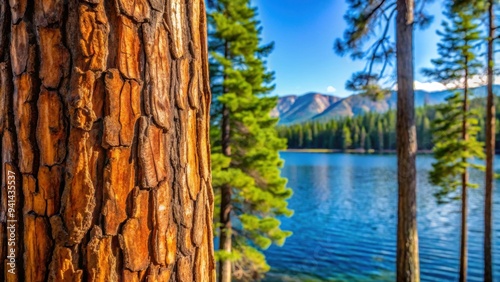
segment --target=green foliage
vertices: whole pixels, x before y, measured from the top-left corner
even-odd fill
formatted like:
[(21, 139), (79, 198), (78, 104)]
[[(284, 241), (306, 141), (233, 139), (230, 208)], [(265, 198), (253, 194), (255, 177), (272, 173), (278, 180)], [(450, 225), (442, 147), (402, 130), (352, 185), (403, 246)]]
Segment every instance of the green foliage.
[(238, 254), (239, 258), (237, 261), (238, 263), (233, 264), (233, 277), (239, 281), (256, 281), (260, 280), (264, 278), (264, 274), (270, 270), (270, 266), (266, 262), (264, 254), (255, 248), (243, 243), (242, 245), (238, 245), (239, 247), (233, 252)]
[[(477, 140), (477, 134), (480, 130), (478, 123), (478, 113), (474, 110), (464, 113), (462, 110), (464, 101), (459, 92), (456, 94), (448, 99), (448, 103), (443, 105), (438, 108), (441, 116), (433, 121), (432, 130), (435, 146), (433, 150), (436, 160), (429, 175), (431, 183), (443, 187), (436, 195), (440, 201), (450, 194), (455, 198), (455, 191), (461, 185), (461, 181), (460, 177), (464, 171), (470, 167), (483, 170), (483, 166), (474, 163), (472, 159), (484, 159), (483, 143)], [(467, 119), (467, 125), (468, 140), (462, 139), (462, 125), (463, 118)], [(466, 183), (467, 187), (477, 188), (477, 185), (472, 183)]]
[(447, 103), (438, 108), (441, 117), (435, 119), (432, 126), (433, 137), (435, 145), (433, 150), (436, 160), (430, 173), (430, 182), (443, 188), (436, 195), (439, 201), (443, 201), (446, 197), (457, 198), (456, 189), (461, 185), (468, 187), (477, 187), (477, 185), (470, 183), (463, 176), (469, 168), (483, 169), (483, 166), (477, 165), (475, 159), (484, 159), (483, 143), (477, 140), (480, 129), (478, 118), (479, 114), (476, 110), (469, 110), (469, 91), (467, 82), (471, 77), (480, 73), (482, 65), (476, 56), (475, 50), (481, 39), (481, 34), (479, 30), (478, 15), (474, 9), (457, 9), (452, 5), (446, 14), (449, 20), (442, 23), (443, 31), (437, 32), (442, 38), (438, 46), (438, 51), (440, 58), (432, 60), (435, 68), (424, 70), (424, 74), (446, 84), (459, 83), (463, 88), (447, 99)]
[[(287, 208), (287, 200), (292, 194), (291, 189), (286, 188), (286, 179), (280, 177), (280, 172), (283, 162), (279, 157), (279, 150), (286, 149), (286, 140), (278, 137), (276, 129), (277, 119), (270, 117), (270, 113), (277, 103), (277, 98), (267, 95), (274, 87), (272, 83), (274, 74), (266, 69), (265, 58), (273, 48), (273, 44), (261, 45), (260, 24), (256, 19), (256, 9), (250, 6), (250, 0), (215, 0), (209, 2), (208, 8), (211, 85), (213, 97), (211, 112), (211, 131), (213, 186), (216, 193), (216, 203), (215, 218), (219, 219), (220, 209), (220, 192), (222, 186), (229, 185), (232, 189), (232, 212), (233, 230), (232, 234), (233, 250), (231, 254), (219, 253), (217, 258), (233, 260), (233, 268), (238, 270), (235, 278), (243, 280), (253, 277), (259, 277), (269, 269), (260, 250), (268, 248), (270, 244), (282, 245), (291, 233), (280, 229), (279, 222), (275, 217), (292, 215), (292, 211)], [(222, 129), (223, 119), (229, 123), (229, 139), (230, 155), (225, 155), (222, 149)], [(223, 115), (224, 108), (227, 114)]]
[(352, 145), (351, 132), (349, 128), (345, 124), (342, 130), (342, 148), (343, 150), (347, 150)]
[[(347, 28), (344, 32), (343, 36), (335, 41), (334, 48), (337, 54), (342, 55), (350, 54), (350, 57), (354, 60), (363, 60), (367, 62), (365, 68), (361, 71), (354, 73), (351, 78), (346, 84), (346, 88), (355, 91), (360, 91), (375, 94), (375, 98), (383, 95), (377, 85), (378, 82), (386, 77), (385, 73), (392, 73), (387, 70), (393, 67), (392, 62), (395, 58), (396, 52), (394, 37), (391, 33), (395, 16), (397, 12), (396, 8), (397, 0), (346, 0), (348, 8), (344, 18), (347, 24)], [(418, 27), (423, 28), (427, 27), (432, 21), (432, 17), (427, 14), (424, 9), (427, 3), (433, 0), (416, 0), (414, 15), (415, 23)]]
[(445, 21), (442, 22), (443, 31), (436, 32), (442, 37), (441, 41), (438, 45), (438, 53), (440, 58), (431, 60), (435, 67), (434, 69), (423, 69), (423, 74), (445, 84), (452, 84), (461, 83), (456, 87), (464, 87), (465, 78), (470, 78), (480, 73), (482, 65), (475, 54), (480, 43), (481, 35), (477, 21), (477, 15), (473, 12), (465, 10), (456, 13), (452, 12), (445, 13), (451, 22)]

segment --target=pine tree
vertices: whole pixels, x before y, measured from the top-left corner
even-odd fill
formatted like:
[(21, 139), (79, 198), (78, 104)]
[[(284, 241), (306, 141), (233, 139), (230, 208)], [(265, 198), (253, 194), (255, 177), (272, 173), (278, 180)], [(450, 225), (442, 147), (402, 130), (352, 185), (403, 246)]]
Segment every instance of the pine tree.
[(305, 147), (308, 148), (312, 148), (313, 146), (313, 133), (310, 124), (306, 124), (305, 129)]
[(470, 97), (468, 81), (471, 77), (478, 74), (482, 66), (476, 57), (474, 49), (481, 38), (477, 18), (477, 13), (472, 9), (461, 9), (457, 11), (449, 7), (448, 12), (445, 13), (449, 20), (442, 23), (443, 31), (437, 32), (442, 38), (438, 46), (438, 51), (440, 58), (432, 60), (436, 68), (424, 70), (424, 74), (446, 84), (461, 82), (463, 89), (448, 99), (448, 103), (437, 109), (442, 114), (442, 119), (435, 119), (432, 129), (435, 143), (434, 152), (436, 160), (430, 173), (430, 179), (433, 184), (441, 186), (441, 190), (436, 194), (440, 200), (451, 195), (456, 197), (456, 188), (461, 187), (462, 214), (461, 229), (460, 281), (466, 281), (467, 267), (467, 194), (468, 187), (477, 187), (469, 181), (468, 167), (481, 168), (473, 162), (475, 158), (484, 158), (483, 144), (477, 140), (478, 128), (477, 112), (469, 109)]
[(495, 103), (495, 99), (493, 91), (494, 69), (495, 64), (494, 57), (494, 40), (498, 38), (496, 37), (495, 12), (497, 5), (497, 1), (493, 0), (487, 0), (488, 27), (488, 35), (487, 39), (488, 43), (487, 52), (487, 95), (486, 118), (486, 132), (485, 140), (486, 152), (485, 195), (485, 201), (484, 222), (485, 226), (484, 237), (484, 281), (489, 282), (493, 281), (492, 259), (492, 237), (493, 233), (492, 222), (492, 205), (494, 182), (495, 134), (495, 124), (496, 118)]
[[(347, 86), (360, 86), (368, 89), (382, 79), (391, 59), (396, 58), (396, 72), (398, 88), (397, 105), (397, 117), (396, 124), (397, 130), (398, 182), (398, 196), (397, 269), (397, 281), (420, 281), (420, 272), (418, 254), (418, 236), (416, 222), (416, 134), (415, 125), (413, 77), (414, 72), (413, 61), (413, 32), (415, 23), (424, 28), (430, 21), (421, 8), (417, 10), (414, 0), (348, 0), (349, 8), (345, 16), (348, 26), (342, 40), (337, 40), (335, 47), (336, 51), (341, 54), (350, 53), (352, 58), (368, 60), (364, 70), (354, 74), (352, 79)], [(396, 40), (395, 44), (391, 41), (390, 28), (394, 15), (396, 19)], [(365, 42), (374, 42), (369, 48), (362, 49)], [(382, 63), (382, 68), (374, 69), (375, 63)], [(425, 6), (426, 1), (422, 0), (421, 7)], [(374, 35), (376, 36), (375, 40), (371, 40)]]
[(367, 136), (366, 131), (364, 125), (361, 130), (360, 141), (360, 145), (359, 147), (364, 149), (367, 150), (369, 149), (367, 148), (366, 143)]
[(378, 151), (382, 151), (384, 148), (384, 131), (383, 124), (381, 120), (380, 119), (377, 123), (377, 137), (378, 143), (377, 147)]
[(431, 126), (431, 123), (428, 117), (426, 116), (422, 116), (421, 129), (422, 139), (421, 148), (425, 150), (431, 148), (431, 138), (432, 134), (430, 130)]
[(303, 148), (304, 146), (304, 132), (303, 127), (299, 127), (298, 130), (298, 135), (297, 140), (298, 140), (297, 144), (297, 148)]
[[(277, 98), (267, 96), (272, 89), (273, 74), (266, 70), (264, 59), (272, 49), (272, 44), (260, 45), (261, 26), (256, 19), (256, 9), (250, 6), (250, 0), (215, 0), (209, 2), (209, 32), (211, 56), (211, 85), (213, 93), (212, 128), (212, 148), (213, 185), (218, 196), (216, 213), (220, 218), (217, 224), (220, 228), (218, 257), (219, 263), (219, 281), (228, 282), (233, 279), (249, 281), (259, 279), (269, 268), (261, 251), (273, 244), (282, 245), (291, 232), (280, 230), (280, 222), (276, 217), (284, 215), (290, 216), (292, 212), (288, 209), (286, 200), (291, 196), (291, 190), (286, 187), (286, 180), (280, 177), (280, 168), (283, 163), (279, 156), (278, 151), (286, 148), (286, 140), (278, 138), (275, 127), (278, 120), (270, 117), (270, 113), (277, 103)], [(299, 132), (299, 146), (311, 139), (305, 140), (303, 135)]]
[(356, 124), (354, 127), (353, 135), (353, 139), (352, 144), (353, 142), (353, 147), (354, 149), (358, 149), (359, 147), (360, 141), (359, 143), (360, 135), (360, 129), (358, 125)]
[(350, 148), (352, 144), (351, 133), (350, 129), (345, 124), (342, 130), (342, 150), (346, 150)]
[(371, 137), (369, 136), (367, 136), (365, 145), (365, 149), (367, 152), (371, 150), (372, 150), (372, 144)]

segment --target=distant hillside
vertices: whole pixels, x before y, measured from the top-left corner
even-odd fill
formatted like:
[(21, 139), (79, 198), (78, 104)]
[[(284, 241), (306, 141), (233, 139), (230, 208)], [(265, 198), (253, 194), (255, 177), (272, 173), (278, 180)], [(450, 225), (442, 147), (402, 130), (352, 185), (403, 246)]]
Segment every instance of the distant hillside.
[(273, 117), (279, 117), (281, 124), (302, 122), (310, 120), (319, 115), (336, 103), (342, 99), (342, 98), (334, 96), (317, 93), (308, 93), (300, 96), (294, 95), (285, 96), (279, 98), (278, 106), (271, 113)]
[[(397, 99), (397, 94), (394, 90), (383, 98), (378, 100), (361, 94), (352, 95), (346, 98), (342, 98), (330, 95), (317, 93), (309, 93), (302, 95), (289, 95), (280, 97), (276, 108), (272, 111), (271, 116), (280, 118), (279, 124), (284, 125), (316, 120), (328, 120), (341, 117), (350, 117), (360, 115), (369, 112), (373, 112), (382, 113), (392, 109), (396, 109)], [(448, 90), (444, 91), (430, 92), (419, 90), (415, 92), (415, 106), (420, 107), (426, 105), (433, 105), (445, 102), (446, 97), (450, 96), (452, 92)], [(482, 97), (486, 96), (486, 86), (470, 89), (474, 97)], [(494, 85), (494, 91), (500, 94), (500, 85)]]

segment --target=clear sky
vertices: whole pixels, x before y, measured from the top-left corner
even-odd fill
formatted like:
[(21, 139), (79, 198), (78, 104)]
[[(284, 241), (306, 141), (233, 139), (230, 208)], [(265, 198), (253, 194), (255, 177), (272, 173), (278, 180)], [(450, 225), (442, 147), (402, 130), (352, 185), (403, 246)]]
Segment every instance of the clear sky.
[[(341, 57), (335, 54), (333, 47), (335, 39), (341, 37), (346, 27), (343, 16), (348, 8), (344, 0), (253, 0), (252, 4), (258, 7), (258, 16), (263, 28), (263, 42), (275, 41), (275, 49), (268, 59), (268, 67), (276, 73), (276, 87), (274, 94), (280, 95), (293, 94), (302, 94), (308, 92), (328, 93), (343, 97), (353, 94), (345, 90), (345, 83), (354, 72), (362, 70), (366, 62), (361, 61), (352, 61), (349, 56)], [(441, 1), (436, 1), (428, 6), (427, 11), (434, 15), (434, 22), (425, 30), (416, 30), (414, 39), (415, 73), (416, 87), (420, 89), (432, 90), (442, 88), (441, 84), (431, 83), (419, 73), (423, 67), (431, 67), (430, 59), (437, 57), (437, 44), (439, 37), (435, 34), (443, 19)]]

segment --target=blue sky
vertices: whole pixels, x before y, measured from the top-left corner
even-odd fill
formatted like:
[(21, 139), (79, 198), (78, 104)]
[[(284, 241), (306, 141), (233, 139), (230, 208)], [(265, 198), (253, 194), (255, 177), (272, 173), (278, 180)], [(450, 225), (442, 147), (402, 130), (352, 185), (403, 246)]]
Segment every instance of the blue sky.
[[(268, 67), (276, 73), (276, 87), (274, 94), (282, 96), (288, 94), (302, 94), (308, 92), (330, 93), (335, 95), (344, 97), (353, 94), (345, 89), (345, 83), (354, 72), (362, 70), (365, 63), (361, 61), (352, 61), (349, 56), (341, 57), (335, 54), (333, 47), (335, 39), (341, 37), (346, 27), (343, 17), (348, 5), (342, 0), (253, 0), (252, 4), (258, 7), (259, 16), (263, 29), (263, 42), (275, 41), (275, 49), (268, 59)], [(436, 43), (440, 40), (436, 33), (443, 18), (441, 1), (436, 1), (426, 9), (435, 16), (433, 24), (424, 30), (416, 30), (414, 39), (415, 53), (415, 72), (416, 88), (429, 90), (438, 89), (443, 85), (431, 83), (419, 73), (423, 67), (431, 67), (430, 59), (437, 57), (437, 48)]]

